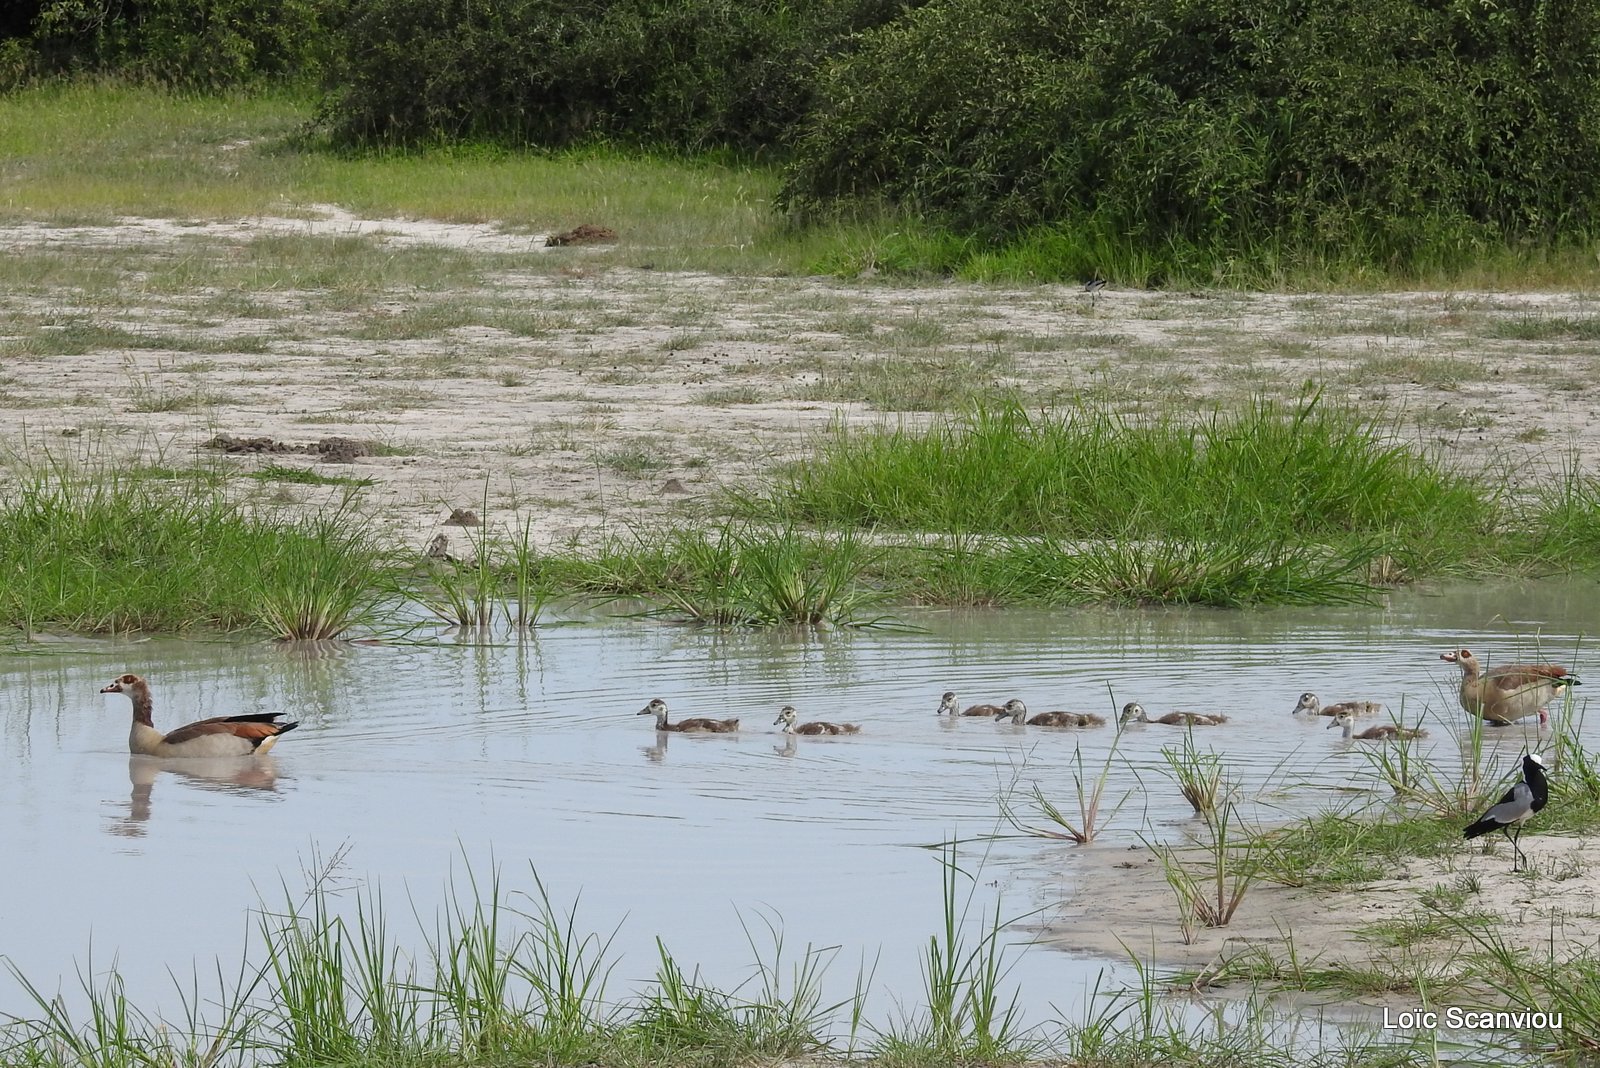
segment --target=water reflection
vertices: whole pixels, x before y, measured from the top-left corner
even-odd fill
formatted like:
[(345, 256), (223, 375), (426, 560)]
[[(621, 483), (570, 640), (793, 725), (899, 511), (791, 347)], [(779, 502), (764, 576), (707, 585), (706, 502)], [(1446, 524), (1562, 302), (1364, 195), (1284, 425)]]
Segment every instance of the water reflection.
[(184, 758), (170, 759), (136, 755), (129, 757), (127, 766), (128, 778), (131, 787), (127, 815), (114, 820), (106, 830), (113, 835), (132, 838), (143, 837), (152, 814), (154, 790), (160, 775), (167, 773), (175, 780), (201, 789), (252, 797), (276, 794), (280, 777), (275, 757), (271, 755), (223, 758)]
[(672, 733), (665, 731), (655, 731), (655, 744), (649, 746), (641, 747), (641, 751), (649, 761), (656, 763), (662, 762), (666, 755)]
[[(308, 851), (350, 843), (350, 875), (400, 888), (424, 919), (444, 895), (451, 863), (466, 855), (539, 870), (558, 904), (582, 899), (587, 927), (607, 931), (628, 919), (615, 947), (627, 974), (651, 974), (661, 933), (712, 981), (735, 985), (748, 975), (751, 949), (728, 918), (741, 908), (772, 908), (795, 944), (841, 945), (882, 959), (874, 998), (887, 1003), (921, 988), (919, 954), (942, 920), (937, 842), (989, 834), (1007, 790), (1030, 825), (1050, 826), (1031, 806), (1034, 783), (1052, 803), (1075, 805), (1074, 782), (1112, 764), (1104, 839), (1085, 849), (1030, 838), (997, 840), (979, 863), (982, 892), (999, 876), (1007, 915), (1037, 906), (1049, 923), (1092, 854), (1184, 833), (1194, 812), (1165, 778), (1163, 749), (1182, 743), (1182, 729), (1043, 731), (936, 714), (941, 691), (1106, 713), (1135, 697), (1151, 709), (1221, 709), (1234, 722), (1194, 734), (1226, 761), (1253, 818), (1279, 820), (1337, 804), (1383, 803), (1393, 794), (1372, 763), (1396, 747), (1339, 745), (1339, 732), (1289, 713), (1300, 691), (1381, 699), (1407, 724), (1431, 728), (1408, 752), (1452, 778), (1472, 756), (1460, 748), (1459, 671), (1437, 660), (1442, 648), (1486, 646), (1498, 661), (1560, 659), (1582, 671), (1595, 586), (1558, 583), (1495, 594), (1480, 583), (1458, 596), (1398, 595), (1388, 610), (929, 612), (915, 616), (921, 632), (721, 632), (616, 621), (467, 643), (307, 646), (166, 641), (104, 642), (0, 658), (0, 853), (73, 878), (12, 881), (0, 909), (0, 945), (24, 973), (43, 983), (68, 972), (95, 916), (95, 942), (120, 953), (130, 983), (161, 986), (168, 968), (229, 946), (256, 887), (294, 877)], [(265, 762), (129, 761), (126, 708), (109, 708), (94, 691), (125, 669), (147, 675), (158, 688), (157, 722), (172, 726), (207, 715), (283, 709), (303, 724)], [(1101, 964), (1040, 953), (1017, 964), (1028, 1018), (1048, 1020), (1052, 1003), (1092, 984)], [(651, 693), (684, 694), (684, 715), (746, 716), (744, 736), (673, 737), (632, 715)], [(784, 736), (767, 724), (785, 702), (863, 724), (861, 736), (840, 742)], [(1548, 740), (1530, 726), (1482, 731), (1483, 775), (1512, 774), (1519, 751)], [(147, 922), (121, 919), (129, 886), (164, 912)], [(683, 910), (707, 894), (724, 908)], [(0, 982), (0, 1014), (19, 1004)], [(1581, 708), (1586, 687), (1559, 714)], [(1600, 722), (1581, 731), (1593, 748)]]

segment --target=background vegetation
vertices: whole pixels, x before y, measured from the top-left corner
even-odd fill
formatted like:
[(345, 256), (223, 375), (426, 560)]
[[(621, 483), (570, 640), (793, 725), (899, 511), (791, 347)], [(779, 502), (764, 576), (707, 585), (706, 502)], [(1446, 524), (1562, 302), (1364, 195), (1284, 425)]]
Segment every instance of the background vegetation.
[(1103, 277), (1145, 285), (1192, 280), (1271, 283), (1310, 272), (1340, 277), (1455, 269), (1507, 250), (1531, 260), (1588, 245), (1600, 202), (1600, 9), (1574, 0), (1511, 0), (1502, 4), (1284, 0), (1055, 0), (823, 0), (802, 4), (721, 0), (512, 0), (494, 5), (432, 0), (297, 0), (268, 8), (235, 0), (26, 0), (0, 17), (0, 87), (67, 72), (100, 72), (195, 89), (272, 82), (319, 92), (319, 132), (339, 149), (466, 142), (544, 149), (600, 142), (676, 152), (734, 151), (774, 158), (784, 169), (777, 204), (799, 223), (889, 215), (902, 220), (895, 241), (832, 266), (962, 270), (981, 275)]

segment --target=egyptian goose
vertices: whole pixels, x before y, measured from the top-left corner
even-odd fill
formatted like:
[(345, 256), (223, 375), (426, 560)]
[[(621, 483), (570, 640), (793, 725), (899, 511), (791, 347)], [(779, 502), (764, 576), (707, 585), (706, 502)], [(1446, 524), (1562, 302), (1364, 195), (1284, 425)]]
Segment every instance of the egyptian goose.
[(942, 696), (940, 705), (936, 714), (958, 715), (965, 717), (994, 716), (1003, 710), (994, 704), (980, 704), (971, 706), (960, 712), (957, 696), (953, 691), (947, 691)]
[(1135, 702), (1130, 702), (1123, 707), (1119, 720), (1119, 725), (1124, 726), (1134, 723), (1155, 723), (1169, 725), (1196, 726), (1206, 726), (1221, 725), (1228, 722), (1228, 716), (1219, 714), (1209, 714), (1175, 711), (1153, 718), (1148, 717), (1142, 706)]
[(994, 717), (998, 720), (1009, 719), (1015, 725), (1023, 725), (1061, 727), (1099, 727), (1105, 724), (1104, 718), (1093, 714), (1056, 711), (1039, 713), (1029, 717), (1025, 703), (1019, 699), (1011, 699), (1006, 702), (1004, 706)]
[(1306, 692), (1301, 694), (1295, 707), (1292, 711), (1296, 716), (1300, 714), (1330, 716), (1353, 715), (1357, 716), (1378, 714), (1385, 708), (1381, 703), (1368, 701), (1346, 701), (1324, 706), (1314, 692)]
[(272, 748), (279, 736), (297, 727), (298, 722), (278, 723), (281, 712), (260, 713), (204, 719), (163, 734), (153, 727), (151, 694), (146, 680), (134, 674), (123, 674), (98, 692), (103, 693), (121, 693), (130, 697), (133, 707), (133, 717), (128, 746), (133, 754), (157, 757), (235, 757), (266, 753)]
[(739, 718), (726, 719), (692, 718), (673, 724), (668, 722), (668, 709), (666, 704), (661, 698), (655, 698), (636, 715), (654, 715), (656, 719), (656, 731), (681, 732), (733, 733), (739, 731)]
[(853, 724), (837, 724), (829, 722), (816, 721), (796, 725), (797, 711), (791, 706), (783, 706), (774, 725), (782, 725), (782, 733), (793, 735), (833, 735), (856, 734), (860, 732), (860, 726)]
[(1464, 648), (1440, 654), (1440, 659), (1458, 665), (1463, 673), (1459, 692), (1460, 702), (1465, 711), (1493, 724), (1503, 725), (1537, 714), (1541, 725), (1548, 722), (1547, 705), (1567, 687), (1580, 684), (1581, 680), (1569, 674), (1566, 668), (1553, 664), (1507, 664), (1483, 672), (1477, 659), (1470, 650)]
[(1380, 725), (1369, 727), (1358, 734), (1354, 730), (1354, 717), (1346, 712), (1333, 717), (1327, 728), (1343, 727), (1343, 740), (1409, 740), (1427, 737), (1426, 730), (1402, 727), (1392, 724)]

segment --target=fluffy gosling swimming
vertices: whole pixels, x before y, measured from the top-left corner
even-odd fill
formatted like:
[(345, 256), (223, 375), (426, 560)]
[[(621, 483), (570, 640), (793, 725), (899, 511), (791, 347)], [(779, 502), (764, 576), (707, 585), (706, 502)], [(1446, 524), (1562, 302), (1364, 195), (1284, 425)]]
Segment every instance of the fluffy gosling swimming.
[(1174, 711), (1151, 719), (1139, 703), (1131, 702), (1123, 707), (1118, 725), (1126, 726), (1135, 723), (1155, 723), (1169, 725), (1196, 726), (1208, 726), (1221, 725), (1228, 722), (1228, 717), (1220, 714), (1209, 714)]
[(773, 724), (782, 726), (782, 733), (790, 735), (837, 735), (856, 734), (860, 732), (859, 724), (838, 724), (822, 721), (814, 721), (801, 724), (796, 723), (798, 716), (796, 709), (792, 706), (784, 706)]
[(995, 715), (996, 720), (1009, 720), (1015, 725), (1022, 725), (1060, 727), (1096, 727), (1105, 725), (1104, 718), (1094, 714), (1053, 711), (1035, 714), (1030, 718), (1025, 703), (1019, 699), (1010, 699)]
[(1385, 708), (1381, 703), (1368, 701), (1345, 701), (1330, 705), (1322, 705), (1317, 695), (1312, 692), (1306, 692), (1301, 694), (1292, 714), (1321, 715), (1335, 717), (1346, 714), (1359, 716), (1379, 714)]
[(726, 719), (692, 718), (675, 724), (668, 722), (668, 708), (663, 699), (655, 698), (635, 715), (654, 715), (656, 719), (656, 731), (691, 733), (695, 732), (712, 733), (733, 733), (739, 731), (739, 718)]
[(1393, 724), (1372, 726), (1359, 733), (1354, 731), (1354, 717), (1347, 713), (1334, 716), (1327, 728), (1343, 727), (1342, 740), (1409, 740), (1427, 737), (1427, 732), (1421, 729), (1401, 727)]

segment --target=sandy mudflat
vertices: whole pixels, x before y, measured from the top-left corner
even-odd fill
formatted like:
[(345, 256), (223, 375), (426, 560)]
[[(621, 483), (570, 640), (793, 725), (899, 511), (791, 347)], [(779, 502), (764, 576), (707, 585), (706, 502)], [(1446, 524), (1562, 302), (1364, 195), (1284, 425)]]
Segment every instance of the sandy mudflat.
[[(1092, 298), (1072, 286), (1005, 288), (952, 283), (901, 287), (879, 280), (720, 277), (601, 265), (591, 248), (544, 249), (539, 237), (482, 226), (363, 220), (329, 209), (305, 217), (194, 224), (135, 218), (101, 226), (0, 226), (0, 249), (10, 256), (56, 256), (37, 283), (0, 296), (0, 406), (4, 443), (21, 455), (82, 454), (176, 465), (217, 458), (198, 447), (218, 432), (304, 443), (335, 435), (381, 442), (381, 452), (344, 465), (282, 455), (222, 458), (242, 471), (273, 462), (374, 481), (364, 500), (401, 543), (422, 546), (454, 507), (518, 509), (548, 545), (588, 530), (696, 508), (718, 486), (745, 484), (774, 460), (799, 456), (810, 437), (835, 423), (926, 422), (926, 407), (956, 407), (974, 391), (1009, 390), (1040, 406), (1083, 395), (1132, 414), (1235, 406), (1258, 394), (1293, 398), (1314, 382), (1331, 396), (1394, 417), (1402, 434), (1474, 470), (1508, 456), (1526, 480), (1551, 477), (1570, 459), (1594, 471), (1600, 434), (1600, 339), (1560, 326), (1595, 313), (1588, 295), (1545, 293), (1238, 294), (1107, 290)], [(238, 276), (269, 235), (352, 242), (401, 257), (439, 248), (486, 258), (477, 286), (380, 284), (344, 292), (311, 271), (250, 289)], [(280, 506), (317, 507), (340, 489), (263, 483), (258, 492)], [(89, 327), (111, 331), (106, 342), (55, 352), (51, 334)], [(146, 285), (153, 265), (194, 261), (192, 285)], [(60, 262), (103, 272), (97, 285), (82, 284)], [(227, 281), (210, 282), (211, 263), (232, 263)], [(688, 492), (661, 493), (672, 478)]]
[[(1592, 865), (1594, 839), (1524, 834), (1520, 842), (1536, 873), (1511, 874), (1511, 849), (1498, 834), (1471, 842), (1442, 857), (1409, 859), (1380, 881), (1345, 890), (1314, 890), (1257, 883), (1250, 888), (1227, 928), (1194, 927), (1186, 943), (1176, 899), (1155, 856), (1144, 846), (1088, 851), (1074, 871), (1075, 891), (1039, 934), (1045, 944), (1098, 956), (1134, 956), (1164, 967), (1215, 975), (1230, 958), (1264, 954), (1280, 964), (1295, 959), (1303, 969), (1346, 968), (1409, 977), (1420, 975), (1442, 978), (1458, 974), (1468, 955), (1482, 950), (1465, 931), (1449, 928), (1445, 915), (1495, 917), (1488, 928), (1508, 945), (1564, 958), (1600, 945), (1600, 871)], [(1420, 922), (1433, 922), (1441, 930), (1401, 946), (1384, 933)], [(1442, 910), (1429, 902), (1440, 888), (1446, 891), (1472, 886), (1462, 903)]]

